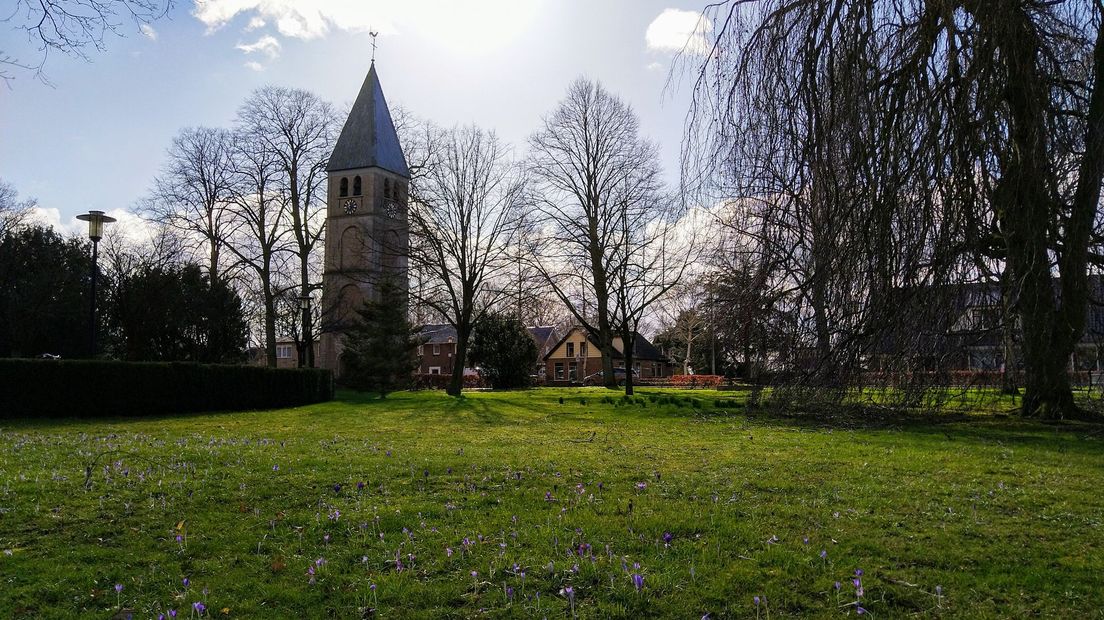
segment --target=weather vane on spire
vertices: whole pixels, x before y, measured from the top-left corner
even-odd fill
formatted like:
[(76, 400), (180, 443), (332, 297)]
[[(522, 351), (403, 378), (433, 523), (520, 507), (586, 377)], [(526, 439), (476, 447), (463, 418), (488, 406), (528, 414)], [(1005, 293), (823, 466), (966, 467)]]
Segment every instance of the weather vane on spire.
[(369, 33), (372, 39), (372, 51), (371, 62), (374, 63), (376, 50), (377, 46), (376, 39), (378, 35), (378, 31), (370, 31)]

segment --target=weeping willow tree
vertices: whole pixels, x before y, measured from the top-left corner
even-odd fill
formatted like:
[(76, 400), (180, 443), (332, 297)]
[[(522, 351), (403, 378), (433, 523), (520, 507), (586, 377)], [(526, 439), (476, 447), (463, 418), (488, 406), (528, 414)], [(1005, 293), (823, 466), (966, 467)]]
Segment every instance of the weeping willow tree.
[(765, 285), (793, 317), (788, 384), (838, 397), (878, 376), (909, 384), (932, 380), (937, 373), (917, 371), (945, 368), (947, 317), (961, 311), (968, 295), (992, 295), (988, 274), (1002, 274), (997, 290), (1009, 309), (1001, 322), (1005, 331), (1017, 326), (1024, 367), (1024, 414), (1062, 417), (1075, 411), (1066, 365), (1084, 329), (1089, 292), (1087, 268), (1097, 257), (1101, 176), (1104, 171), (1104, 95), (1095, 87), (1104, 71), (1100, 36), (1102, 5), (1099, 1), (957, 0), (733, 0), (708, 6), (702, 18), (713, 21), (711, 48), (705, 56), (685, 59), (696, 77), (683, 174), (691, 189), (728, 203), (725, 217), (738, 251), (775, 275)]

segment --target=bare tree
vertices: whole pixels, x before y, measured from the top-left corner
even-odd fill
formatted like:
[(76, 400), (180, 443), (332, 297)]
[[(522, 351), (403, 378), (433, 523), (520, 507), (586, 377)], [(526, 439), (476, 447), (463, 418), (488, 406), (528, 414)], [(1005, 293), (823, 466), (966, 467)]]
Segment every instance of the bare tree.
[(1, 21), (14, 23), (16, 29), (25, 31), (28, 41), (41, 53), (37, 61), (19, 59), (0, 50), (0, 79), (10, 83), (15, 77), (15, 71), (30, 71), (39, 80), (48, 83), (43, 71), (50, 52), (55, 51), (85, 60), (89, 60), (88, 49), (103, 51), (106, 47), (105, 34), (120, 35), (122, 20), (130, 21), (139, 29), (166, 15), (173, 4), (172, 0), (16, 0), (14, 9)]
[[(275, 155), (280, 173), (273, 182), (285, 196), (290, 233), (294, 242), (292, 249), (298, 263), (298, 293), (300, 297), (309, 297), (321, 287), (320, 253), (325, 227), (325, 183), (327, 178), (325, 167), (340, 125), (334, 107), (309, 91), (271, 86), (267, 86), (253, 92), (239, 110), (238, 125), (242, 131)], [(313, 350), (308, 343), (315, 341), (314, 324), (311, 313), (301, 312), (300, 329), (296, 331), (301, 335), (299, 360), (309, 367), (314, 367)]]
[[(928, 299), (983, 275), (978, 262), (991, 261), (993, 274), (1011, 268), (1011, 296), (1020, 319), (1026, 375), (1025, 413), (1060, 416), (1075, 410), (1065, 366), (1084, 328), (1087, 299), (1087, 265), (1098, 217), (1104, 154), (1104, 42), (1100, 40), (1101, 4), (1089, 1), (859, 0), (737, 0), (711, 5), (706, 14), (717, 23), (713, 50), (698, 67), (690, 145), (687, 179), (706, 179), (714, 189), (742, 199), (746, 216), (734, 228), (754, 238), (779, 267), (778, 287), (797, 294), (798, 324), (818, 364), (810, 375), (820, 384), (841, 385), (861, 376), (865, 361), (892, 326), (911, 316), (902, 309), (933, 306)], [(917, 337), (912, 340), (921, 348), (932, 341)]]
[(0, 237), (21, 225), (26, 219), (27, 213), (33, 205), (33, 200), (21, 201), (15, 187), (9, 183), (0, 180)]
[(523, 195), (523, 182), (505, 147), (494, 134), (473, 126), (443, 130), (426, 125), (422, 151), (430, 155), (412, 181), (408, 220), (414, 242), (410, 243), (409, 265), (427, 276), (423, 286), (410, 289), (417, 301), (430, 307), (457, 330), (457, 344), (448, 394), (461, 394), (468, 345), (473, 328), (489, 310), (499, 304), (506, 293), (496, 282), (508, 268), (507, 253), (508, 242), (517, 230), (519, 203)]
[(173, 140), (167, 154), (168, 158), (160, 173), (154, 180), (152, 194), (147, 200), (145, 209), (152, 219), (172, 227), (184, 235), (185, 241), (199, 245), (204, 256), (209, 276), (213, 283), (222, 279), (228, 266), (223, 264), (222, 251), (233, 226), (233, 216), (229, 207), (234, 191), (235, 174), (234, 147), (235, 136), (232, 132), (219, 128), (198, 127), (183, 129)]
[(287, 199), (280, 187), (280, 164), (278, 156), (269, 146), (248, 134), (236, 134), (233, 155), (233, 192), (231, 200), (232, 231), (226, 242), (226, 248), (232, 252), (255, 280), (255, 289), (263, 319), (264, 344), (267, 366), (276, 367), (276, 341), (277, 301), (282, 291), (281, 278), (287, 251)]
[(679, 284), (698, 249), (693, 231), (682, 229), (688, 222), (680, 222), (681, 211), (672, 197), (656, 193), (641, 196), (634, 204), (626, 201), (619, 204), (621, 230), (612, 248), (615, 258), (612, 264), (611, 295), (615, 328), (621, 339), (626, 370), (625, 393), (631, 396), (634, 392), (635, 347), (642, 322), (649, 312)]
[(624, 250), (617, 245), (626, 241), (624, 214), (637, 211), (653, 197), (659, 186), (659, 170), (655, 147), (639, 135), (639, 122), (631, 107), (596, 83), (581, 78), (571, 85), (565, 98), (553, 112), (544, 119), (542, 128), (530, 138), (531, 153), (530, 168), (535, 184), (535, 214), (541, 222), (541, 236), (534, 245), (534, 264), (554, 292), (584, 329), (596, 340), (602, 355), (603, 375), (607, 387), (616, 387), (613, 364), (617, 306), (613, 294), (617, 267), (627, 265)]

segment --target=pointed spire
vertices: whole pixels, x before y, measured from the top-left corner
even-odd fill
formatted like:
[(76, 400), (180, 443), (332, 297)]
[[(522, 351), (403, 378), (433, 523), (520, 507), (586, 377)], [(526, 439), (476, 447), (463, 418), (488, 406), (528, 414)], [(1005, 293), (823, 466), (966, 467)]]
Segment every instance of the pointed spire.
[(409, 179), (409, 171), (373, 62), (339, 137), (327, 166), (327, 172), (374, 167), (379, 167)]

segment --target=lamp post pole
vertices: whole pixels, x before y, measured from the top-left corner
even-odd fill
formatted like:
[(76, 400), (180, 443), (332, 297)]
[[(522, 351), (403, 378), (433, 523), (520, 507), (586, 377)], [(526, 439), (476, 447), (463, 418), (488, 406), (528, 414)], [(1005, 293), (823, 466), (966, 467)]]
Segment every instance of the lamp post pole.
[(89, 328), (89, 357), (94, 358), (96, 354), (97, 308), (96, 300), (97, 296), (98, 252), (98, 243), (102, 238), (105, 224), (115, 222), (115, 218), (105, 215), (103, 211), (91, 210), (86, 214), (78, 215), (77, 219), (88, 222), (88, 235), (93, 244), (92, 261), (90, 283), (91, 296), (90, 301)]
[(304, 350), (300, 360), (299, 366), (315, 367), (313, 345), (311, 318), (310, 310), (311, 298), (309, 295), (305, 294), (299, 298), (302, 315), (303, 344)]

